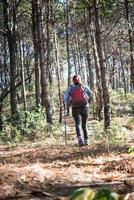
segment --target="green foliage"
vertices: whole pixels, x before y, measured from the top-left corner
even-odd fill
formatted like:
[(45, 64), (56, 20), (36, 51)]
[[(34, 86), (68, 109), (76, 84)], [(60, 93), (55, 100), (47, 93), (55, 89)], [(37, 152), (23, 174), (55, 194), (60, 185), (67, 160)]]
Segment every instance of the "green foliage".
[(126, 99), (126, 95), (123, 88), (118, 88), (117, 93), (118, 96), (116, 97), (122, 101)]
[(60, 123), (56, 122), (58, 123), (54, 122), (56, 123), (51, 124), (53, 125), (47, 124), (45, 125), (44, 130), (46, 136), (51, 136), (52, 134), (54, 138), (57, 138), (63, 134), (64, 130), (64, 124)]
[(111, 90), (110, 93), (112, 102), (117, 103), (119, 102), (117, 101), (122, 101), (123, 102), (127, 101), (126, 97), (127, 99), (127, 95), (125, 93), (123, 88), (119, 88), (116, 90)]
[(130, 130), (134, 130), (134, 117), (130, 119), (127, 123), (127, 128), (132, 129)]
[(70, 200), (73, 200), (77, 198), (86, 191), (85, 190), (84, 188), (80, 188), (80, 189), (74, 191), (71, 197), (70, 196)]
[(115, 101), (120, 100), (127, 103), (134, 103), (134, 93), (131, 92), (126, 94), (125, 93), (123, 88), (118, 88), (118, 90), (117, 91), (113, 90), (111, 92), (112, 98), (115, 100), (113, 101), (117, 100)]
[(87, 200), (93, 200), (93, 199), (95, 195), (95, 191), (89, 188), (82, 188), (75, 190), (72, 194), (69, 200), (84, 200), (82, 199)]
[(95, 140), (99, 142), (103, 140), (104, 137), (103, 132), (103, 124), (101, 122), (97, 122), (96, 126), (92, 126), (93, 134)]
[(127, 93), (126, 98), (126, 102), (129, 104), (132, 114), (134, 114), (134, 93)]
[(126, 139), (126, 135), (125, 132), (126, 134), (126, 129), (121, 126), (122, 125), (117, 124), (114, 122), (109, 129), (108, 128), (106, 135), (107, 133), (108, 138), (110, 143), (115, 144), (124, 143)]
[(115, 0), (107, 0), (109, 1), (105, 0), (100, 0), (102, 1), (99, 1), (100, 10), (102, 15), (104, 16), (108, 15), (106, 16), (112, 16), (114, 10), (117, 9), (117, 1)]
[(134, 114), (134, 93), (128, 93), (126, 97), (126, 100), (130, 107), (132, 114)]
[(7, 119), (3, 119), (3, 128), (1, 132), (0, 133), (0, 142), (6, 143), (8, 144), (21, 142), (22, 140), (22, 138), (20, 130), (19, 130), (14, 126), (10, 123), (9, 123)]
[(131, 105), (130, 103), (131, 110), (134, 115), (134, 101)]
[(26, 0), (22, 0), (21, 2), (21, 6), (19, 8), (19, 13), (24, 13), (23, 16), (24, 17), (28, 17), (30, 20), (31, 14), (31, 3), (30, 2)]
[(91, 4), (92, 3), (88, 0), (80, 0), (79, 2), (78, 0), (76, 7), (77, 11), (82, 11), (83, 9), (83, 12), (86, 8), (87, 10)]
[(96, 191), (90, 188), (81, 188), (76, 190), (72, 193), (72, 194), (69, 200), (119, 200), (119, 194), (118, 194), (115, 192), (114, 192), (107, 188), (101, 188), (97, 191), (96, 189)]
[(99, 190), (95, 195), (94, 199), (92, 200), (118, 200), (119, 199), (119, 195), (117, 193), (113, 192), (106, 188), (103, 188)]
[(111, 127), (106, 131), (108, 132), (104, 131), (104, 127), (102, 122), (98, 122), (95, 127), (94, 125), (93, 127), (93, 132), (95, 141), (102, 142), (104, 142), (106, 139), (107, 138), (109, 142), (109, 143), (114, 144), (118, 144), (123, 143), (125, 142), (127, 135), (126, 137), (127, 129), (123, 127), (121, 126), (123, 125), (118, 124), (118, 123), (116, 119), (115, 117), (111, 123)]
[(117, 115), (121, 115), (120, 116), (125, 114), (129, 115), (133, 115), (134, 113), (134, 95), (133, 93), (129, 93), (125, 94), (124, 90), (121, 88), (120, 87), (117, 91), (111, 90), (111, 103), (112, 101), (111, 108), (111, 113), (112, 117), (116, 117)]
[(134, 154), (134, 146), (132, 146), (128, 149), (128, 153), (132, 154), (133, 156)]
[(35, 108), (35, 110), (31, 111), (32, 112), (28, 111), (26, 113), (22, 111), (23, 112), (18, 113), (17, 115), (10, 119), (6, 118), (3, 119), (3, 128), (0, 135), (0, 141), (9, 143), (8, 142), (12, 143), (17, 142), (21, 142), (22, 138), (25, 137), (30, 137), (30, 138), (36, 135), (39, 126), (41, 130), (41, 127), (44, 123), (44, 117), (45, 115), (43, 110), (40, 106), (39, 108)]
[(40, 106), (39, 107), (34, 109), (31, 111), (27, 111), (26, 113), (22, 111), (12, 118), (12, 119), (5, 117), (2, 120), (1, 118), (2, 124), (0, 135), (0, 142), (5, 143), (16, 144), (21, 142), (24, 140), (34, 140), (39, 138), (40, 139), (44, 140), (44, 139), (52, 143), (56, 143), (58, 138), (62, 136), (63, 136), (64, 128), (64, 124), (62, 123), (55, 122), (52, 124), (47, 124), (46, 122), (44, 109)]
[[(41, 128), (45, 120), (45, 115), (44, 110), (40, 107), (38, 108), (34, 108), (36, 109), (30, 112), (31, 111), (29, 111), (25, 113), (23, 111), (22, 115), (23, 113), (23, 120), (18, 127), (21, 131), (22, 129), (22, 133), (24, 133), (24, 135), (29, 136), (34, 136), (36, 134), (38, 126)], [(26, 115), (26, 120), (25, 118)]]

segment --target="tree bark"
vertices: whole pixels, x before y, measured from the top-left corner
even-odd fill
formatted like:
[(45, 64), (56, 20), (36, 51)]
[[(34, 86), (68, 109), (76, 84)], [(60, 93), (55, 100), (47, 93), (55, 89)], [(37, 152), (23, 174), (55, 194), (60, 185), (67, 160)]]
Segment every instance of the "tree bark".
[(11, 111), (11, 115), (14, 116), (17, 112), (18, 111), (17, 106), (17, 97), (15, 85), (16, 73), (16, 37), (15, 33), (16, 19), (16, 10), (15, 5), (16, 4), (12, 3), (12, 7), (13, 13), (12, 12), (13, 22), (13, 26), (12, 31), (9, 27), (9, 5), (7, 1), (8, 0), (3, 0), (3, 5), (4, 21), (4, 25), (6, 32), (7, 30), (6, 34), (8, 42), (9, 51), (10, 59), (10, 97)]
[[(93, 71), (93, 67), (91, 61), (90, 47), (88, 46), (90, 46), (89, 43), (89, 35), (88, 26), (90, 26), (90, 24), (88, 24), (87, 25), (86, 15), (84, 12), (85, 24), (85, 32), (86, 46), (86, 57), (88, 66), (89, 78), (89, 84), (91, 89), (94, 89), (94, 80), (93, 76), (94, 78)], [(91, 24), (91, 19), (90, 21), (91, 18), (90, 11), (89, 9), (89, 17), (88, 15), (89, 19), (89, 21)]]
[(125, 95), (127, 92), (127, 88), (125, 75), (125, 71), (122, 57), (122, 53), (120, 47), (119, 48), (119, 52), (120, 50), (119, 54), (121, 66), (122, 74), (122, 78)]
[(130, 69), (131, 73), (130, 78), (130, 85), (132, 92), (134, 89), (134, 55), (133, 51), (134, 51), (133, 41), (134, 43), (133, 38), (133, 32), (131, 26), (130, 17), (128, 5), (128, 0), (125, 0), (124, 4), (125, 4), (126, 19), (128, 24), (128, 32), (129, 40), (130, 56)]
[(24, 50), (24, 43), (20, 41), (20, 50), (21, 64), (21, 73), (22, 87), (22, 93), (24, 108), (25, 113), (27, 110), (27, 105), (26, 94), (25, 79), (24, 64), (24, 53), (25, 55)]
[(48, 88), (48, 84), (47, 69), (46, 65), (45, 65), (43, 44), (42, 31), (42, 25), (41, 16), (42, 18), (41, 6), (39, 0), (36, 0), (36, 14), (37, 20), (36, 18), (38, 26), (37, 27), (38, 43), (39, 58), (40, 62), (41, 76), (41, 93), (42, 105), (45, 106), (46, 112), (46, 117), (47, 123), (53, 124), (52, 123), (52, 110), (50, 102), (50, 98)]
[[(70, 56), (69, 43), (69, 35), (68, 31), (69, 27), (69, 13), (68, 12), (69, 0), (65, 0), (64, 14), (65, 16), (65, 23), (66, 37), (66, 43), (67, 57), (68, 71), (68, 86), (71, 82), (71, 73), (72, 69), (70, 60)], [(70, 107), (68, 103), (67, 108), (67, 115), (71, 114), (70, 113)]]
[(101, 81), (100, 66), (98, 60), (99, 60), (98, 57), (96, 46), (95, 39), (93, 36), (92, 40), (93, 48), (94, 61), (95, 63), (96, 79), (96, 84), (97, 88), (96, 101), (97, 107), (96, 105), (97, 109), (96, 107), (96, 113), (97, 117), (99, 120), (100, 122), (103, 118), (102, 114), (103, 102), (102, 87)]
[(35, 94), (36, 102), (36, 106), (38, 106), (41, 102), (40, 93), (41, 95), (40, 82), (40, 70), (39, 66), (38, 51), (38, 45), (37, 30), (37, 25), (36, 14), (36, 10), (35, 12), (36, 8), (35, 6), (36, 4), (35, 5), (34, 0), (32, 0), (32, 25), (33, 42), (34, 46), (34, 53), (35, 67), (34, 65), (35, 69)]
[(55, 51), (56, 63), (57, 67), (56, 68), (56, 72), (58, 84), (58, 89), (59, 103), (60, 112), (59, 113), (59, 123), (63, 122), (62, 121), (62, 98), (61, 91), (60, 78), (59, 67), (60, 69), (59, 62), (59, 50), (57, 38), (56, 31), (55, 33), (55, 38), (54, 36), (55, 40)]
[(96, 41), (97, 49), (99, 60), (101, 76), (102, 87), (103, 93), (104, 112), (104, 126), (105, 130), (110, 127), (111, 120), (110, 107), (110, 101), (108, 88), (106, 76), (106, 66), (105, 59), (104, 55), (103, 44), (101, 36), (100, 20), (98, 7), (97, 2), (96, 0), (93, 0), (94, 15), (95, 19), (95, 31)]
[(115, 74), (116, 76), (115, 65), (115, 57), (113, 56), (112, 62), (113, 60), (112, 65), (112, 75), (111, 79), (112, 89), (115, 90), (116, 90), (116, 81)]
[(71, 82), (71, 68), (70, 57), (69, 42), (69, 35), (68, 31), (69, 25), (69, 13), (68, 12), (69, 0), (66, 0), (65, 15), (65, 20), (66, 24), (65, 22), (66, 34), (66, 42), (67, 56), (68, 70), (68, 86)]

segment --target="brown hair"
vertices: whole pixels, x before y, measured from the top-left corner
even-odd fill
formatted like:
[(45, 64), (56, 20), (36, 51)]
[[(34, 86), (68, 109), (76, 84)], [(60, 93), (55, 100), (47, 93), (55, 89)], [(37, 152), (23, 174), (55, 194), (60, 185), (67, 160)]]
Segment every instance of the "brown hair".
[(81, 78), (80, 75), (74, 75), (73, 78), (73, 82), (76, 83), (80, 83), (81, 82)]

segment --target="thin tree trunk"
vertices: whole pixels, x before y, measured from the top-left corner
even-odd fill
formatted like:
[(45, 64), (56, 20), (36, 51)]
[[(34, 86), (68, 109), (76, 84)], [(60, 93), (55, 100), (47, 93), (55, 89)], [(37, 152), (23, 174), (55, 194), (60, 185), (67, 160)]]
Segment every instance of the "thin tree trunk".
[(75, 70), (75, 74), (79, 73), (78, 72), (77, 67), (76, 54), (75, 48), (75, 44), (73, 44), (72, 47), (72, 51), (73, 61), (73, 65)]
[(38, 48), (39, 54), (40, 63), (41, 75), (41, 88), (42, 92), (41, 90), (42, 105), (45, 106), (46, 112), (46, 117), (47, 123), (53, 124), (52, 123), (52, 110), (49, 97), (48, 85), (47, 68), (45, 65), (44, 56), (43, 42), (42, 35), (42, 26), (41, 22), (42, 22), (41, 20), (42, 14), (39, 0), (36, 0), (36, 9), (37, 25), (38, 23), (37, 30), (38, 40), (38, 44), (39, 50)]
[(116, 90), (116, 84), (115, 73), (116, 75), (115, 68), (115, 59), (113, 55), (112, 69), (112, 81), (111, 79), (112, 85), (112, 89)]
[(82, 61), (81, 49), (79, 48), (81, 48), (80, 44), (80, 40), (78, 32), (78, 30), (77, 28), (76, 37), (77, 43), (78, 47), (77, 45), (78, 49), (78, 56), (79, 68), (78, 72), (81, 76), (83, 80), (83, 74)]
[(129, 4), (128, 0), (125, 0), (124, 4), (125, 3), (126, 18), (128, 25), (128, 33), (129, 39), (130, 53), (130, 69), (131, 73), (130, 78), (130, 85), (132, 92), (134, 89), (134, 55), (133, 53), (134, 49), (133, 42), (134, 44), (133, 37), (133, 33), (130, 23), (131, 23), (130, 20), (130, 15), (129, 13), (128, 2)]
[[(71, 73), (72, 69), (70, 60), (70, 56), (69, 43), (69, 35), (68, 31), (69, 27), (69, 15), (68, 10), (69, 0), (65, 0), (65, 5), (64, 10), (65, 14), (64, 12), (65, 16), (65, 23), (66, 37), (66, 44), (67, 56), (68, 70), (68, 86), (71, 82)], [(70, 107), (68, 103), (67, 108), (67, 115), (71, 114), (70, 113)]]
[(24, 43), (20, 41), (20, 51), (21, 65), (21, 73), (22, 87), (22, 93), (24, 108), (25, 113), (27, 110), (27, 106), (26, 93), (25, 80), (24, 65), (24, 53), (25, 55), (24, 50)]
[(119, 54), (121, 66), (122, 74), (122, 78), (121, 83), (123, 79), (123, 84), (124, 88), (123, 86), (125, 94), (127, 93), (127, 89), (125, 75), (125, 71), (122, 57), (121, 50), (119, 47), (119, 52), (120, 50)]
[(13, 4), (12, 3), (13, 13), (13, 25), (12, 32), (10, 29), (8, 23), (9, 25), (9, 13), (8, 15), (9, 6), (7, 0), (3, 0), (3, 5), (4, 21), (5, 30), (7, 31), (6, 35), (7, 37), (9, 50), (10, 58), (10, 97), (11, 111), (11, 115), (14, 116), (17, 112), (18, 111), (17, 106), (17, 97), (15, 84), (16, 74), (16, 42), (15, 31), (16, 15), (15, 5)]
[(68, 10), (69, 0), (66, 0), (65, 14), (65, 18), (66, 24), (65, 22), (66, 32), (66, 42), (67, 56), (68, 70), (68, 86), (71, 82), (71, 68), (70, 57), (69, 42), (69, 35), (68, 31), (69, 25), (69, 15)]
[(96, 101), (97, 105), (96, 112), (97, 117), (99, 120), (100, 121), (101, 121), (103, 117), (102, 116), (103, 101), (102, 88), (101, 79), (100, 68), (98, 60), (99, 60), (98, 57), (97, 51), (96, 47), (95, 38), (92, 38), (93, 50), (94, 60), (95, 64), (96, 78), (96, 84), (97, 88)]
[[(4, 69), (3, 68), (4, 75), (4, 88), (8, 86), (9, 82), (8, 72), (7, 63), (7, 42), (6, 37), (7, 36), (3, 35), (4, 45), (3, 44), (4, 54), (4, 67), (3, 65)], [(1, 74), (2, 76), (2, 73)]]
[(56, 64), (57, 65), (56, 70), (58, 85), (58, 90), (59, 102), (60, 106), (59, 104), (60, 109), (59, 116), (59, 123), (63, 122), (62, 121), (62, 101), (61, 88), (60, 81), (60, 77), (59, 68), (60, 70), (59, 61), (59, 50), (57, 38), (56, 31), (55, 33), (55, 37), (54, 35), (55, 41), (55, 50)]
[(110, 107), (110, 103), (108, 87), (106, 77), (106, 65), (104, 56), (103, 45), (101, 35), (100, 21), (99, 14), (98, 6), (96, 0), (93, 0), (94, 13), (95, 19), (95, 27), (96, 41), (97, 49), (99, 60), (101, 76), (102, 87), (103, 93), (104, 112), (104, 126), (105, 130), (110, 127), (111, 120)]
[(74, 40), (75, 44), (76, 49), (75, 47), (76, 50), (77, 62), (77, 71), (81, 76), (81, 64), (79, 52), (79, 48), (78, 35), (76, 31), (75, 38), (75, 42)]
[[(93, 71), (93, 67), (91, 61), (91, 57), (89, 43), (89, 36), (88, 32), (89, 34), (88, 27), (90, 24), (88, 26), (87, 22), (86, 17), (84, 12), (85, 24), (85, 32), (86, 46), (86, 55), (88, 67), (89, 77), (89, 82), (90, 88), (94, 89), (94, 80), (93, 76), (94, 78)], [(90, 11), (89, 12), (89, 20), (91, 18)]]
[(37, 30), (37, 25), (36, 14), (35, 9), (36, 11), (34, 0), (32, 0), (32, 25), (33, 42), (34, 46), (34, 52), (35, 68), (35, 90), (36, 106), (37, 106), (41, 103), (41, 99), (40, 96), (41, 92), (40, 85), (40, 70), (39, 66), (38, 51), (38, 45)]

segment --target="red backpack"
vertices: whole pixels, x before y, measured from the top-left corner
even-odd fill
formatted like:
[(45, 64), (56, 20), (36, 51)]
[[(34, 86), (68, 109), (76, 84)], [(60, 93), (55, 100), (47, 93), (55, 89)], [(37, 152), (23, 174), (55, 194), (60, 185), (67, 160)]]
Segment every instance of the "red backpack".
[(81, 107), (87, 104), (88, 102), (89, 97), (87, 95), (85, 91), (84, 86), (83, 86), (79, 84), (77, 85), (73, 85), (70, 92), (71, 102), (72, 107)]

